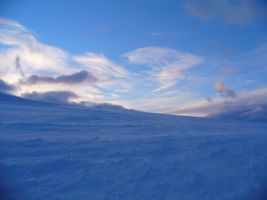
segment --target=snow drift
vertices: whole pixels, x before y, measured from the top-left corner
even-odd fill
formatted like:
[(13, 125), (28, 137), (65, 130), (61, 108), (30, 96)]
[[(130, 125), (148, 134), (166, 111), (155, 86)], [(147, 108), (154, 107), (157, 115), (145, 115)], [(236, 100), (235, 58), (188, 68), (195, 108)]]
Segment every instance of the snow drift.
[(125, 200), (147, 200), (152, 199), (185, 200), (208, 199), (233, 200), (249, 199), (262, 200), (267, 199), (267, 124), (258, 122), (227, 121), (174, 116), (146, 113), (118, 108), (109, 109), (109, 106), (91, 107), (48, 103), (29, 100), (0, 93), (0, 199), (24, 200), (49, 199), (60, 200), (75, 199), (114, 200), (118, 199)]

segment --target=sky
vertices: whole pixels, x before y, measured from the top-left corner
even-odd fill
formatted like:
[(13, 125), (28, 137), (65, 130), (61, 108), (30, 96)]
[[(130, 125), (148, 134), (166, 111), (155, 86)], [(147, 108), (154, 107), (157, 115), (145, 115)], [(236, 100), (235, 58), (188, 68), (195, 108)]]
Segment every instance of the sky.
[(267, 97), (267, 2), (263, 0), (178, 0), (116, 0), (112, 1), (104, 0), (48, 0), (44, 1), (34, 0), (0, 0), (0, 91), (32, 99), (62, 102), (79, 103), (90, 105), (96, 103), (107, 103), (144, 111), (191, 116), (207, 116), (228, 111), (244, 110), (246, 114), (260, 111), (266, 107)]

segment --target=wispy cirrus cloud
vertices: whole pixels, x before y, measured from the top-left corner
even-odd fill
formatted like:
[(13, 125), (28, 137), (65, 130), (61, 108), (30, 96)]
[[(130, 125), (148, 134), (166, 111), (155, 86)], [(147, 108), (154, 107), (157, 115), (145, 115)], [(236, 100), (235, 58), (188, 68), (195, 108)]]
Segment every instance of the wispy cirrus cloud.
[(111, 77), (109, 76), (116, 77), (127, 77), (129, 74), (127, 70), (121, 66), (115, 63), (108, 59), (104, 56), (100, 54), (88, 53), (84, 53), (86, 54), (75, 56), (73, 56), (73, 60), (85, 67), (92, 72), (95, 76), (100, 78), (101, 79), (107, 79)]
[(96, 85), (101, 88), (108, 88), (113, 90), (122, 91), (126, 91), (128, 90), (130, 86), (129, 82), (131, 75), (129, 71), (125, 68), (108, 59), (104, 56), (100, 54), (90, 53), (89, 52), (84, 54), (80, 55), (73, 56), (73, 60), (81, 66), (82, 66), (92, 74), (97, 80)]
[(34, 72), (53, 74), (60, 73), (64, 70), (71, 71), (70, 58), (71, 55), (65, 51), (59, 48), (53, 46), (42, 44), (44, 43), (39, 42), (35, 35), (20, 24), (12, 20), (0, 18), (0, 44), (7, 46), (8, 48), (1, 49), (0, 54), (1, 58), (4, 62), (1, 63), (1, 68), (7, 67), (11, 68), (8, 70), (12, 70), (15, 62), (15, 68), (21, 72), (22, 68), (25, 73), (29, 73)]
[(13, 20), (8, 19), (0, 18), (0, 44), (17, 46), (18, 45), (29, 43), (33, 43), (37, 42), (35, 37), (30, 31), (20, 24)]
[(154, 81), (158, 83), (158, 87), (153, 90), (156, 92), (167, 89), (176, 85), (178, 81), (184, 78), (185, 71), (193, 67), (202, 62), (205, 58), (184, 52), (175, 50), (174, 49), (158, 47), (154, 46), (155, 47), (148, 47), (140, 48), (130, 52), (126, 53), (124, 56), (128, 58), (129, 62), (133, 64), (146, 65), (153, 70), (150, 73)]
[(188, 12), (197, 17), (204, 20), (210, 20), (216, 18), (221, 18), (228, 23), (233, 24), (240, 25), (244, 25), (249, 24), (257, 20), (267, 20), (267, 5), (265, 1), (261, 0), (241, 0), (237, 1), (227, 0), (206, 0), (202, 1), (192, 0), (187, 3), (185, 7)]

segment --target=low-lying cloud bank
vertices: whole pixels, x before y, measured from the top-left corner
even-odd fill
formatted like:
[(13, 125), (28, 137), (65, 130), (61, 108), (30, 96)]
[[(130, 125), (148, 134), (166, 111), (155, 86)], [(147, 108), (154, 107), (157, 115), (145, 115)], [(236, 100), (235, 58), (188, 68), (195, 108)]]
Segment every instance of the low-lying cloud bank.
[(261, 104), (263, 105), (259, 105), (255, 106), (249, 105), (242, 107), (241, 107), (238, 109), (225, 111), (225, 112), (212, 115), (209, 116), (209, 117), (218, 119), (237, 120), (247, 120), (252, 121), (267, 122), (267, 104)]
[(267, 108), (267, 88), (261, 88), (263, 89), (258, 89), (254, 91), (247, 92), (247, 91), (240, 92), (235, 98), (227, 98), (217, 97), (212, 99), (212, 101), (202, 100), (197, 102), (193, 102), (180, 107), (170, 112), (172, 114), (182, 115), (189, 116), (210, 117), (230, 119), (243, 119), (261, 121), (265, 121), (267, 116), (266, 114)]

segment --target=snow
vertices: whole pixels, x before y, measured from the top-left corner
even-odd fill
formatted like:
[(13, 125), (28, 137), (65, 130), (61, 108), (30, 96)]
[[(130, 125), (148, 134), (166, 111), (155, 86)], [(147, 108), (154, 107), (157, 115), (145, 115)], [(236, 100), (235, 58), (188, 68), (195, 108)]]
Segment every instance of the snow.
[(173, 116), (145, 113), (120, 108), (108, 109), (104, 106), (86, 108), (88, 107), (54, 104), (27, 100), (0, 93), (0, 199), (24, 200), (64, 200), (73, 199), (86, 200), (90, 199), (99, 200), (145, 200), (197, 200), (232, 200), (263, 200), (267, 199), (267, 124), (259, 122), (230, 121)]

